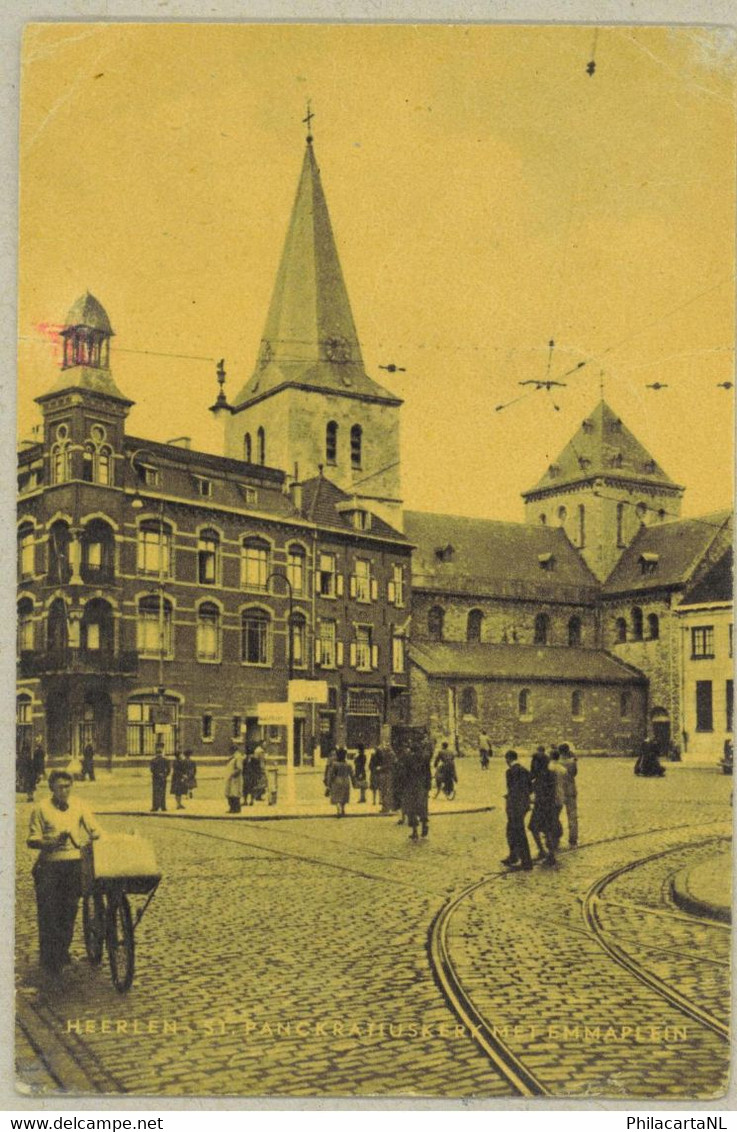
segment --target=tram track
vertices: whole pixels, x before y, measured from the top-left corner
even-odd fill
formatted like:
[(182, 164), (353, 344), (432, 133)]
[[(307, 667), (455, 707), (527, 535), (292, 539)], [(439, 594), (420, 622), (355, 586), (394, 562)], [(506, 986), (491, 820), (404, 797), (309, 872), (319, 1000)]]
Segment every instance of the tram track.
[[(528, 1097), (554, 1095), (499, 1034), (505, 1027), (497, 1025), (476, 1006), (456, 970), (450, 954), (449, 935), (451, 920), (461, 905), (488, 884), (503, 877), (506, 873), (496, 872), (475, 882), (448, 900), (435, 916), (428, 931), (428, 952), (433, 975), (448, 1005), (517, 1096)], [(586, 935), (596, 940), (608, 956), (676, 1009), (729, 1042), (729, 1027), (640, 964), (612, 939), (601, 923), (600, 912), (601, 895), (608, 886), (621, 876), (645, 864), (687, 849), (696, 849), (723, 839), (720, 834), (693, 842), (688, 841), (636, 860), (606, 874), (591, 886), (581, 903)], [(589, 843), (592, 846), (642, 837), (641, 833)], [(694, 826), (665, 827), (674, 832)]]

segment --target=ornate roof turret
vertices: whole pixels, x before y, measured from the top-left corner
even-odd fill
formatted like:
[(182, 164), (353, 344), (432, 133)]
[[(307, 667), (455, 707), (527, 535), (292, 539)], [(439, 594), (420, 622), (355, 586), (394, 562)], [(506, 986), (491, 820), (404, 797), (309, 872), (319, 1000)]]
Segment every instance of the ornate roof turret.
[(130, 406), (133, 402), (124, 397), (114, 382), (110, 369), (110, 340), (114, 333), (108, 316), (103, 306), (88, 290), (72, 305), (61, 333), (63, 344), (62, 372), (49, 392), (35, 399), (40, 403), (68, 389), (83, 389), (117, 399)]
[(299, 184), (263, 335), (258, 362), (252, 376), (233, 401), (236, 410), (282, 386), (297, 384), (321, 391), (368, 397), (399, 405), (401, 401), (365, 374), (360, 347), (312, 144), (312, 137), (308, 137)]

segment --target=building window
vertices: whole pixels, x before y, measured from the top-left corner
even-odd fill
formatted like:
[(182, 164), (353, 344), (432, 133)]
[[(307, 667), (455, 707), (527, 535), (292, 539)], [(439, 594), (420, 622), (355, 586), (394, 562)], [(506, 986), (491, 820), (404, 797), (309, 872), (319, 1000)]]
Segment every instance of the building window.
[(405, 638), (395, 634), (392, 639), (392, 674), (403, 674), (405, 671)]
[(336, 559), (335, 555), (328, 553), (320, 553), (319, 558), (319, 567), (316, 582), (317, 593), (321, 596), (326, 597), (335, 597), (337, 593), (337, 584)]
[(244, 461), (248, 463), (252, 463), (252, 440), (251, 435), (248, 431), (244, 436)]
[(643, 613), (641, 608), (637, 607), (633, 607), (631, 611), (632, 631), (633, 640), (640, 641), (643, 639)]
[(555, 569), (555, 558), (553, 554), (549, 552), (537, 555), (540, 568), (548, 572), (553, 572)]
[(627, 690), (623, 690), (620, 694), (620, 716), (624, 719), (629, 717), (631, 708), (631, 701), (630, 692)]
[(329, 421), (326, 427), (326, 445), (325, 450), (326, 462), (331, 465), (337, 464), (337, 452), (338, 424), (334, 421)]
[(291, 657), (292, 665), (297, 668), (303, 668), (306, 664), (306, 620), (302, 614), (294, 614), (291, 619)]
[(466, 687), (462, 689), (460, 701), (461, 714), (464, 716), (476, 717), (478, 713), (477, 694), (475, 688), (471, 687)]
[(728, 627), (728, 641), (729, 657), (731, 658), (733, 655), (733, 625), (731, 622)]
[(530, 694), (528, 689), (522, 689), (518, 695), (518, 713), (521, 718), (531, 718), (531, 713)]
[(370, 561), (358, 558), (355, 562), (355, 571), (351, 581), (352, 596), (359, 602), (366, 603), (370, 601), (371, 595), (371, 566)]
[(534, 644), (541, 645), (548, 645), (550, 637), (550, 620), (547, 614), (541, 613), (536, 616), (534, 626)]
[(66, 482), (71, 479), (71, 454), (68, 442), (54, 445), (51, 450), (51, 481), (55, 484)]
[(578, 526), (579, 538), (578, 540), (579, 548), (585, 548), (585, 543), (586, 532), (585, 529), (585, 508), (583, 504), (578, 505)]
[(242, 717), (239, 715), (234, 715), (232, 719), (232, 738), (238, 740), (241, 738)]
[(649, 614), (647, 619), (648, 629), (648, 637), (652, 640), (659, 640), (659, 620), (658, 615), (652, 613)]
[(137, 646), (139, 654), (144, 657), (170, 657), (172, 653), (172, 607), (169, 599), (164, 599), (160, 616), (160, 598), (154, 594), (140, 599), (138, 605), (137, 636)]
[(545, 513), (541, 513), (539, 516), (539, 523), (542, 525), (547, 525), (547, 517)]
[(484, 615), (482, 611), (477, 609), (473, 609), (469, 611), (467, 619), (466, 636), (467, 642), (481, 642), (481, 632)]
[(582, 692), (578, 690), (573, 690), (571, 697), (571, 712), (573, 720), (581, 720), (583, 717), (583, 696)]
[(101, 646), (100, 629), (100, 624), (97, 622), (89, 622), (85, 627), (86, 630), (84, 644), (85, 649), (89, 651), (99, 651)]
[(428, 617), (428, 633), (431, 640), (439, 642), (443, 640), (444, 622), (445, 612), (441, 607), (435, 606), (429, 610)]
[(85, 482), (92, 483), (94, 480), (94, 450), (92, 444), (86, 444), (83, 451), (82, 464), (82, 478)]
[(287, 556), (286, 575), (287, 580), (290, 584), (293, 595), (302, 594), (305, 588), (305, 551), (301, 546), (293, 545), (288, 548)]
[(201, 477), (195, 477), (195, 483), (197, 494), (204, 498), (212, 498), (212, 480)]
[(567, 518), (567, 510), (565, 506), (559, 506), (557, 513), (558, 520), (560, 525), (564, 525)]
[(71, 575), (70, 554), (70, 533), (68, 525), (63, 521), (57, 521), (51, 526), (49, 541), (49, 581), (55, 584), (68, 584)]
[(201, 725), (201, 737), (204, 742), (211, 742), (214, 737), (214, 727), (213, 716), (209, 713), (202, 714)]
[(362, 465), (362, 430), (360, 425), (356, 424), (352, 426), (350, 436), (351, 460), (351, 467), (354, 469), (360, 469)]
[(138, 572), (143, 574), (164, 577), (170, 576), (171, 558), (171, 532), (169, 528), (157, 521), (151, 520), (141, 524), (138, 532), (137, 555), (137, 564)]
[(616, 643), (626, 643), (627, 639), (627, 623), (625, 618), (621, 617), (616, 619), (615, 623)]
[(35, 570), (35, 540), (33, 527), (29, 524), (23, 526), (19, 529), (18, 540), (18, 550), (19, 572), (21, 578), (33, 577)]
[(197, 557), (198, 565), (198, 582), (202, 585), (215, 585), (218, 577), (219, 537), (216, 531), (210, 530), (203, 530), (198, 537)]
[(640, 556), (640, 567), (642, 575), (654, 575), (657, 571), (659, 560), (659, 555), (651, 552), (643, 552)]
[(20, 652), (29, 652), (34, 650), (33, 602), (29, 597), (19, 600), (17, 609), (18, 623), (18, 647)]
[(262, 610), (248, 610), (243, 612), (241, 621), (242, 629), (242, 659), (245, 664), (267, 666), (270, 662), (270, 638), (271, 620), (269, 614)]
[(318, 623), (315, 647), (316, 657), (316, 663), (323, 668), (336, 668), (336, 622), (328, 620), (322, 620)]
[(197, 660), (202, 661), (220, 661), (220, 609), (213, 603), (205, 603), (200, 605), (197, 611)]
[(351, 512), (351, 521), (354, 528), (361, 531), (367, 531), (371, 529), (372, 523), (372, 516), (370, 512), (362, 509), (356, 509)]
[(625, 543), (624, 542), (623, 523), (624, 519), (624, 503), (621, 502), (617, 504), (616, 513), (616, 533), (617, 547), (624, 547)]
[(575, 616), (570, 618), (568, 625), (568, 643), (569, 647), (581, 647), (582, 641), (582, 623), (579, 617)]
[(714, 633), (713, 626), (703, 626), (691, 628), (692, 650), (691, 655), (693, 659), (712, 659), (714, 656)]
[(247, 589), (265, 591), (267, 587), (267, 580), (269, 573), (269, 544), (263, 540), (254, 538), (244, 540), (241, 552), (241, 586)]
[(388, 588), (388, 598), (389, 602), (400, 608), (404, 606), (404, 569), (402, 565), (394, 564), (392, 570), (392, 579), (389, 583)]
[(370, 626), (364, 625), (355, 625), (355, 640), (352, 645), (353, 657), (351, 658), (353, 667), (360, 671), (371, 671), (374, 652), (372, 644), (372, 630)]
[(114, 534), (109, 524), (102, 520), (94, 519), (86, 526), (81, 537), (81, 569), (83, 580), (95, 584), (112, 580), (114, 575), (114, 561), (115, 547)]
[(696, 681), (696, 730), (700, 732), (709, 732), (713, 731), (712, 681)]
[(103, 485), (110, 485), (112, 482), (112, 470), (113, 466), (112, 459), (112, 452), (108, 447), (104, 446), (98, 450), (97, 465), (97, 482)]
[(262, 426), (258, 428), (257, 435), (258, 463), (264, 465), (266, 461), (265, 436), (265, 431)]
[(162, 705), (157, 697), (148, 696), (130, 698), (127, 707), (127, 755), (132, 756), (153, 756), (157, 744), (163, 741), (165, 755), (171, 755), (178, 746), (179, 734), (179, 718), (180, 706), (178, 701), (172, 697), (165, 697), (163, 707), (167, 723), (160, 723)]
[(728, 679), (725, 686), (726, 702), (726, 730), (731, 733), (733, 730), (733, 716), (734, 700), (733, 679)]

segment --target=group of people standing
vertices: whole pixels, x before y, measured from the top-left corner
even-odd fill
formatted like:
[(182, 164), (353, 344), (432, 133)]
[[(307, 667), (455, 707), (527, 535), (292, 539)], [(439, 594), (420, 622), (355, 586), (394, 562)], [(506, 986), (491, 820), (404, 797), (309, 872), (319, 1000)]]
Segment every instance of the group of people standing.
[(191, 798), (197, 785), (196, 765), (191, 750), (176, 751), (172, 764), (164, 753), (163, 746), (159, 746), (149, 765), (152, 783), (152, 812), (166, 812), (166, 792), (167, 782), (170, 778), (170, 795), (174, 796), (177, 810), (185, 808), (182, 800), (185, 796)]
[[(389, 744), (375, 748), (368, 756), (364, 746), (359, 744), (352, 762), (345, 748), (337, 748), (330, 757), (324, 773), (325, 794), (336, 808), (336, 817), (344, 817), (351, 795), (351, 787), (359, 791), (358, 804), (366, 804), (367, 792), (371, 792), (373, 805), (378, 804), (382, 815), (400, 814), (397, 824), (409, 826), (411, 840), (429, 836), (429, 796), (433, 781), (432, 751), (428, 742), (417, 746), (405, 746), (396, 750)], [(457, 780), (453, 756), (448, 749), (439, 751), (434, 764), (437, 793), (444, 782), (449, 781), (454, 784)]]
[(268, 788), (264, 763), (265, 752), (260, 745), (243, 754), (235, 742), (231, 748), (231, 753), (225, 769), (225, 795), (228, 805), (228, 813), (241, 813), (242, 805), (249, 806), (262, 799)]
[[(577, 785), (577, 761), (568, 744), (564, 743), (547, 752), (540, 745), (533, 755), (529, 771), (521, 764), (515, 751), (507, 751), (506, 794), (507, 835), (509, 853), (501, 863), (509, 867), (520, 867), (527, 872), (534, 867), (526, 832), (531, 833), (538, 851), (536, 859), (548, 867), (556, 864), (556, 854), (563, 836), (561, 817), (564, 808), (566, 812), (569, 846), (574, 849), (578, 843)], [(532, 813), (526, 826), (525, 821), (530, 809)]]

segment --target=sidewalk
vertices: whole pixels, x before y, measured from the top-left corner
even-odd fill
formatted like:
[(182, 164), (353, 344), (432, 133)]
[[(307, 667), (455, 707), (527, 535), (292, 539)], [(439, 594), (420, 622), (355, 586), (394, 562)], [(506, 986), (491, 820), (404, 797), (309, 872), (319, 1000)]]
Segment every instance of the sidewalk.
[[(278, 770), (276, 803), (270, 805), (267, 799), (242, 809), (239, 814), (228, 814), (221, 767), (198, 767), (198, 785), (192, 799), (183, 798), (184, 809), (176, 809), (176, 799), (167, 791), (165, 812), (152, 813), (150, 775), (144, 769), (98, 770), (95, 782), (77, 782), (74, 787), (75, 795), (90, 805), (97, 814), (144, 817), (238, 821), (265, 821), (289, 818), (328, 818), (335, 820), (336, 812), (325, 792), (323, 781), (324, 768), (297, 768), (290, 783), (284, 768)], [(453, 802), (442, 796), (436, 799), (431, 791), (429, 813), (434, 816), (490, 811), (500, 805), (499, 793), (492, 787), (491, 777), (473, 774), (465, 774)], [(387, 818), (372, 801), (371, 791), (366, 791), (366, 803), (360, 804), (358, 791), (352, 788), (346, 814), (347, 819), (359, 817)], [(36, 797), (44, 788), (42, 783)]]

